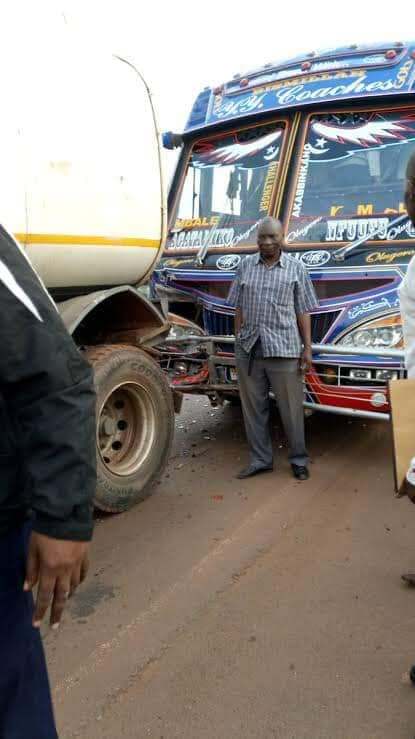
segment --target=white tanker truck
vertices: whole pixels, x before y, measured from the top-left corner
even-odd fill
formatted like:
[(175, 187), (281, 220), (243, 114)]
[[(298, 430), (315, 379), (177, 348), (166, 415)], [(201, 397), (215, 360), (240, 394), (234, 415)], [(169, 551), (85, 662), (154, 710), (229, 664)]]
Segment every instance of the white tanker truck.
[(1, 45), (3, 102), (0, 124), (0, 221), (20, 242), (50, 292), (70, 333), (94, 367), (97, 396), (97, 434), (98, 484), (95, 505), (104, 511), (123, 511), (148, 495), (167, 462), (174, 426), (174, 402), (168, 383), (152, 355), (152, 347), (169, 332), (169, 324), (137, 287), (149, 278), (164, 244), (165, 212), (158, 132), (150, 95), (144, 80), (132, 64), (119, 57), (91, 51), (85, 52), (63, 25), (59, 29), (47, 27), (43, 39), (28, 29), (24, 43), (3, 33), (12, 42)]

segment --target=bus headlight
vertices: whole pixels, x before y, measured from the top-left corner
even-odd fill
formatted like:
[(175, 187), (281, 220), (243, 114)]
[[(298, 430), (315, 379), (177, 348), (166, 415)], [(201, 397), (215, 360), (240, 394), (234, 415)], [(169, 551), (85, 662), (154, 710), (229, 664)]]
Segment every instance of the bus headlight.
[(180, 339), (187, 335), (200, 336), (204, 335), (203, 329), (195, 323), (189, 320), (182, 318), (171, 313), (169, 313), (168, 318), (171, 327), (167, 339), (169, 341), (173, 341), (176, 339)]
[(168, 318), (170, 322), (170, 330), (167, 336), (156, 348), (162, 351), (170, 351), (179, 354), (197, 354), (204, 351), (205, 345), (194, 341), (190, 342), (182, 341), (183, 338), (189, 335), (194, 336), (203, 336), (204, 332), (202, 328), (193, 322), (170, 313), (169, 312)]
[(337, 343), (343, 347), (358, 347), (375, 349), (388, 348), (398, 349), (403, 347), (403, 332), (400, 315), (397, 315), (376, 320), (352, 330), (340, 339)]

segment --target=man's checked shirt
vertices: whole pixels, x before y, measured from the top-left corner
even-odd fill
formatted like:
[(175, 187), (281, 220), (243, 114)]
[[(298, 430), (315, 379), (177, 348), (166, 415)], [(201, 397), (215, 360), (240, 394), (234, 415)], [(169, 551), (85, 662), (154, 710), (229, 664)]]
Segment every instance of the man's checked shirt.
[(263, 357), (275, 357), (296, 358), (301, 356), (302, 344), (297, 322), (297, 315), (310, 312), (318, 309), (318, 301), (311, 281), (303, 264), (282, 251), (279, 261), (268, 267), (261, 257), (259, 253), (246, 257), (240, 264), (228, 295), (227, 303), (236, 308), (240, 308), (242, 312), (242, 327), (239, 340), (244, 351), (249, 352), (260, 338)]

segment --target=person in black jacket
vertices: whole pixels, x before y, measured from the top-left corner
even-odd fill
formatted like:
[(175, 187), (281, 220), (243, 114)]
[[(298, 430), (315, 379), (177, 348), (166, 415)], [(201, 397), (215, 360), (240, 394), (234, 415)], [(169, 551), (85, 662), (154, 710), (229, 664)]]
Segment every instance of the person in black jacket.
[[(84, 578), (88, 567), (88, 543), (92, 535), (92, 502), (96, 484), (95, 399), (91, 369), (67, 332), (52, 301), (19, 244), (0, 226), (0, 660), (0, 739), (56, 739), (57, 735), (54, 721), (47, 674), (39, 630), (40, 624), (50, 606), (50, 622), (53, 629), (58, 627), (67, 598)], [(34, 604), (31, 592), (36, 585), (37, 591)]]

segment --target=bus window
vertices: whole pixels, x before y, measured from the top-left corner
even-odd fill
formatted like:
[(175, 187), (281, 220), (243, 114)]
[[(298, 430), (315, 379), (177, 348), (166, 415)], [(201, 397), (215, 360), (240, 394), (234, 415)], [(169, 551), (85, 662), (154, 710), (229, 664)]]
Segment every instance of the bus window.
[(406, 164), (411, 153), (415, 147), (415, 112), (408, 110), (397, 111), (351, 112), (310, 116), (303, 146), (299, 159), (296, 178), (291, 198), (286, 241), (290, 244), (318, 245), (352, 241), (364, 237), (369, 240), (407, 240), (415, 237), (415, 232), (408, 221), (399, 229), (388, 230), (390, 221), (405, 210), (403, 200), (404, 179)]
[(274, 186), (280, 162), (286, 124), (279, 122), (247, 129), (214, 139), (205, 139), (194, 144), (190, 156), (182, 189), (168, 238), (167, 249), (197, 249), (207, 244), (212, 247), (227, 247), (242, 246), (255, 243), (254, 231), (259, 220), (269, 213)]

